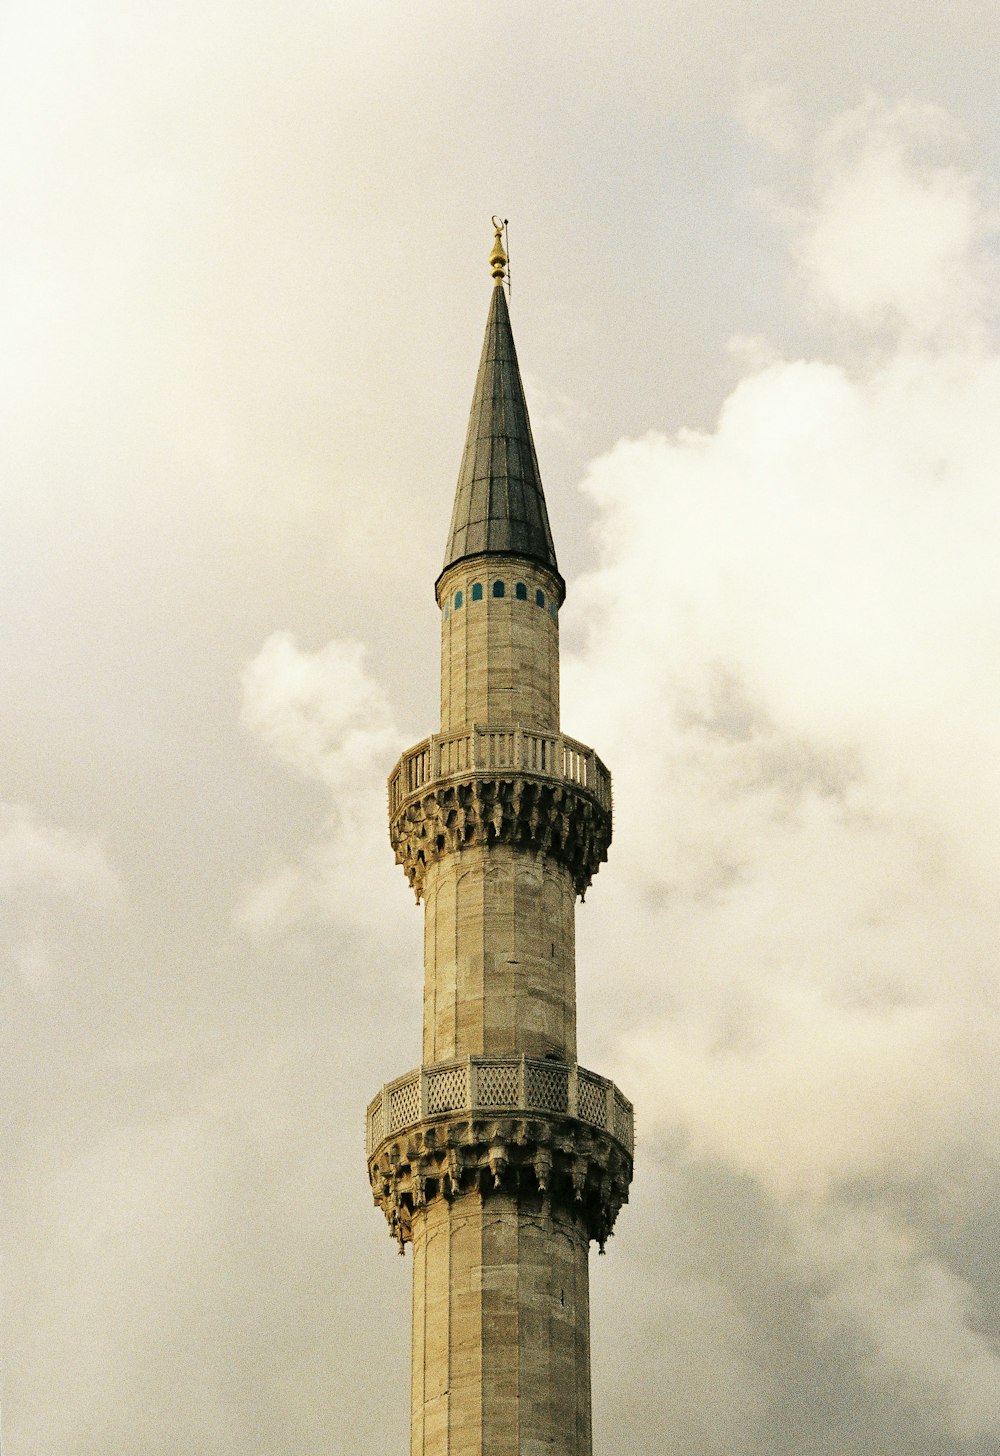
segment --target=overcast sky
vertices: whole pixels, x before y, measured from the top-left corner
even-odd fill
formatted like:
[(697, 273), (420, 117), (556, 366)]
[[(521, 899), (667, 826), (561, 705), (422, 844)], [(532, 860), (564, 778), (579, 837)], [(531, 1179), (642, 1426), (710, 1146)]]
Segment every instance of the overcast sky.
[(564, 728), (597, 748), (615, 774), (616, 841), (578, 919), (580, 1057), (634, 1097), (639, 1135), (633, 1198), (593, 1276), (595, 1451), (601, 1456), (994, 1456), (1000, 1447), (1000, 1005), (1000, 353), (997, 336), (1000, 23), (992, 0), (724, 0), (535, 4), (6, 0), (0, 13), (0, 923), (2, 936), (3, 1456), (379, 1456), (408, 1449), (409, 1272), (370, 1201), (361, 1142), (366, 1101), (420, 1055), (421, 916), (387, 845), (384, 780), (401, 748), (437, 727), (437, 614), (433, 600), (489, 298), (490, 214), (509, 217), (513, 320), (561, 567)]

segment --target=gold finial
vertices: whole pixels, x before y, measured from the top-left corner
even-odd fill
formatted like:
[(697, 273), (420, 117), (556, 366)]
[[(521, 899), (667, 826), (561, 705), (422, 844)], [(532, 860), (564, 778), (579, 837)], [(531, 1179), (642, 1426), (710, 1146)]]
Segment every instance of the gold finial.
[(506, 222), (494, 215), (492, 219), (495, 236), (493, 249), (490, 255), (489, 262), (495, 286), (501, 286), (504, 281), (508, 258), (502, 245), (501, 238)]

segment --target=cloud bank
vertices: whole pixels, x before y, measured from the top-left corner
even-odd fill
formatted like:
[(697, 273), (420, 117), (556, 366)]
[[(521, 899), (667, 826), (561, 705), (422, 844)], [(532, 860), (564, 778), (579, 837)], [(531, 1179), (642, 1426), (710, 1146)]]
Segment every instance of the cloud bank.
[(309, 779), (319, 780), (330, 793), (330, 811), (311, 845), (299, 859), (285, 863), (247, 891), (236, 911), (236, 922), (247, 934), (266, 934), (305, 922), (371, 926), (375, 903), (383, 896), (402, 910), (392, 877), (392, 862), (385, 850), (385, 771), (402, 746), (385, 693), (366, 668), (364, 644), (337, 639), (313, 654), (299, 646), (289, 633), (278, 632), (270, 636), (243, 672), (243, 727), (259, 736), (279, 761)]
[[(1000, 364), (983, 299), (993, 233), (982, 181), (925, 152), (955, 146), (954, 128), (937, 111), (869, 102), (835, 120), (818, 142), (811, 202), (781, 213), (808, 303), (828, 318), (844, 357), (786, 359), (758, 346), (710, 432), (624, 440), (590, 468), (583, 488), (597, 506), (601, 567), (572, 588), (570, 611), (584, 645), (566, 665), (564, 719), (605, 753), (615, 775), (617, 838), (599, 921), (585, 930), (594, 981), (626, 988), (613, 1036), (622, 1083), (635, 1094), (642, 1133), (636, 1201), (712, 1177), (720, 1200), (754, 1188), (755, 1220), (730, 1225), (731, 1248), (750, 1260), (761, 1219), (770, 1230), (773, 1288), (754, 1291), (759, 1329), (751, 1362), (779, 1383), (758, 1437), (734, 1446), (724, 1420), (697, 1450), (865, 1451), (849, 1403), (869, 1405), (867, 1437), (880, 1449), (979, 1452), (1000, 1442), (1000, 1353), (994, 1291), (998, 1133), (1000, 779), (996, 722), (1000, 721)], [(779, 1306), (793, 1287), (811, 1361), (799, 1372), (781, 1363)], [(838, 1397), (807, 1398), (828, 1341), (854, 1353)], [(720, 1264), (711, 1277), (734, 1307), (724, 1339), (734, 1343), (751, 1296)], [(785, 1385), (801, 1383), (802, 1420), (782, 1423), (782, 1368)], [(720, 1337), (702, 1329), (688, 1363), (716, 1358)], [(680, 1418), (668, 1386), (660, 1415), (665, 1432)], [(705, 1244), (682, 1212), (672, 1233)], [(638, 1398), (647, 1417), (656, 1400), (648, 1388)], [(667, 1264), (665, 1282), (691, 1277)]]

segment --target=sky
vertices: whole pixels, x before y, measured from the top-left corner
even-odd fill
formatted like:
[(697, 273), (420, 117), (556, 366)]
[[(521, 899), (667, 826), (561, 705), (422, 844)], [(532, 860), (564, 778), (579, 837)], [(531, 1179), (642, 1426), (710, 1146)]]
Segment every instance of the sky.
[(398, 4), (6, 0), (0, 16), (0, 1029), (3, 1456), (369, 1456), (408, 1449), (409, 1261), (398, 1258), (366, 1184), (362, 1124), (367, 1100), (420, 1054), (421, 917), (388, 845), (384, 781), (401, 749), (437, 728), (437, 614), (434, 597), (489, 298), (490, 214), (509, 218), (512, 316), (567, 599), (561, 618), (564, 730), (596, 747), (615, 775), (615, 842), (577, 918), (580, 1061), (615, 1079), (637, 1107), (636, 1180), (605, 1258), (592, 1258), (595, 1452), (649, 1456), (993, 1456), (1000, 1447), (1000, 1002), (1000, 677), (999, 23), (989, 0), (817, 0)]

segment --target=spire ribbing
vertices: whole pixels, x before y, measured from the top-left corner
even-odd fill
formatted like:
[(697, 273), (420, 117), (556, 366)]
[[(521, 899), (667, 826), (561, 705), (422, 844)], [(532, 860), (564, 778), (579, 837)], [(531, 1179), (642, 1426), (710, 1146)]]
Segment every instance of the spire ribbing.
[(498, 553), (520, 555), (542, 563), (559, 573), (514, 343), (504, 287), (493, 288), (483, 348), (470, 415), (467, 437), (459, 475), (443, 570), (468, 556)]

